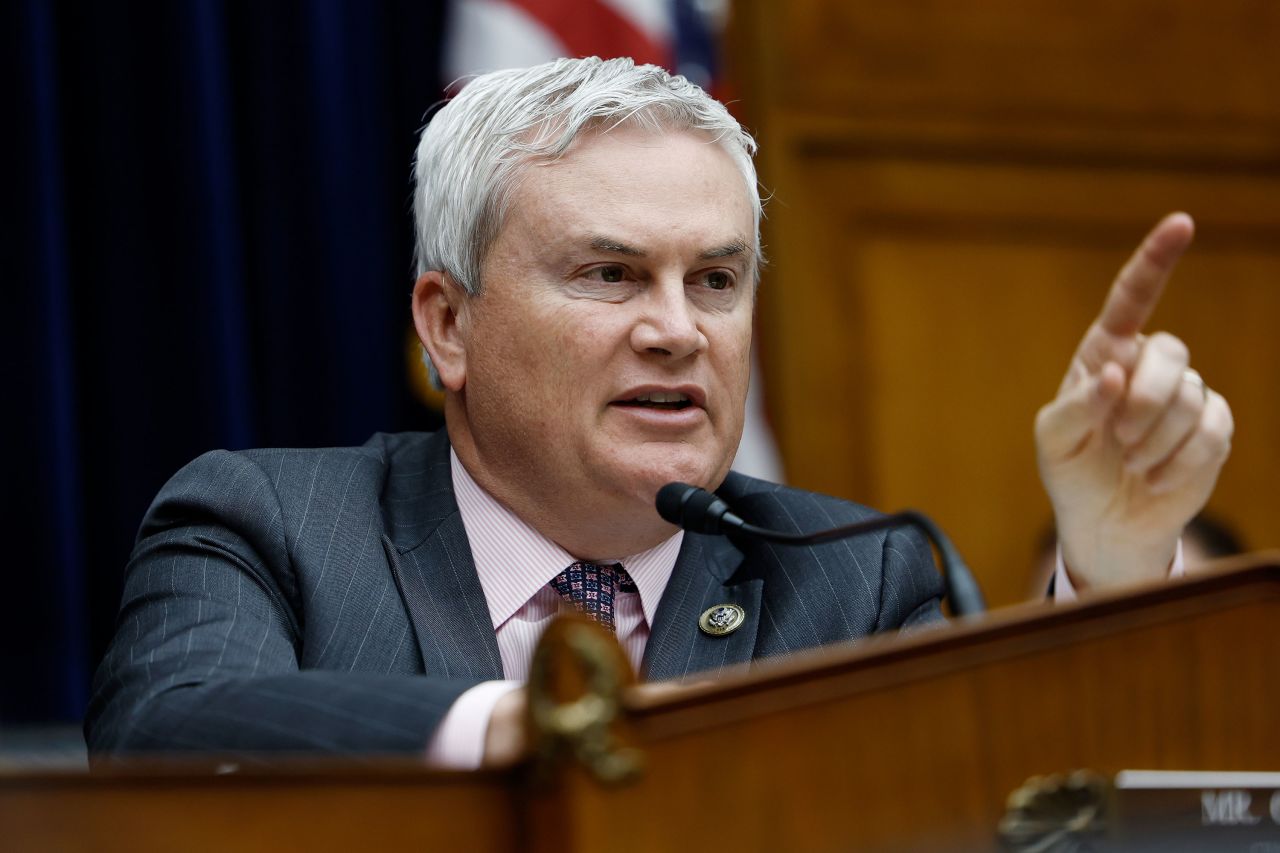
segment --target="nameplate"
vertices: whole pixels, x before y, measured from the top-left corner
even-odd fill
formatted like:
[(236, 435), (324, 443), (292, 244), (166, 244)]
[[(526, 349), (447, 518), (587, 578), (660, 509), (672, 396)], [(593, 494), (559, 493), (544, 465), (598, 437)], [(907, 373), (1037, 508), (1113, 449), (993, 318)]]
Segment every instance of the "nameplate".
[(1111, 840), (1120, 843), (1121, 849), (1158, 849), (1174, 851), (1242, 851), (1246, 853), (1280, 853), (1280, 772), (1131, 771), (1118, 772), (1114, 780), (1114, 805)]

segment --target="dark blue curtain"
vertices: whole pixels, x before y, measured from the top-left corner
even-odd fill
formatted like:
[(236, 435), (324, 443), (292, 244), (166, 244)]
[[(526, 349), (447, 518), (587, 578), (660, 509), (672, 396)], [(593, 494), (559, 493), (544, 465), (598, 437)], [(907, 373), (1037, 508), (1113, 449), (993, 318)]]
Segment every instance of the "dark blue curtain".
[(211, 447), (359, 444), (374, 431), (434, 427), (439, 421), (409, 394), (404, 359), (411, 281), (410, 167), (415, 135), (428, 108), (441, 97), (439, 62), (443, 9), (432, 2), (249, 2), (87, 3), (11, 0), (3, 12), (10, 95), (8, 181), (3, 240), (4, 291), (11, 299), (5, 338), (8, 395), (0, 420), (4, 427), (5, 540), (0, 606), (0, 722), (72, 720), (82, 715), (91, 671), (113, 629), (122, 573), (139, 520), (156, 491), (180, 465)]

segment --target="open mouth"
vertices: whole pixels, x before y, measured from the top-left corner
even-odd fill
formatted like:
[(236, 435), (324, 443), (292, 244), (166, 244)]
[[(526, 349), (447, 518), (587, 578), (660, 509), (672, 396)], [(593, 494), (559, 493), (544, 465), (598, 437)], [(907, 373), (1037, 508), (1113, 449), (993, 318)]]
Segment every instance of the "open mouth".
[(630, 399), (617, 401), (615, 405), (630, 407), (670, 410), (682, 410), (692, 405), (689, 397), (683, 394), (672, 392), (667, 393), (659, 392), (642, 394)]

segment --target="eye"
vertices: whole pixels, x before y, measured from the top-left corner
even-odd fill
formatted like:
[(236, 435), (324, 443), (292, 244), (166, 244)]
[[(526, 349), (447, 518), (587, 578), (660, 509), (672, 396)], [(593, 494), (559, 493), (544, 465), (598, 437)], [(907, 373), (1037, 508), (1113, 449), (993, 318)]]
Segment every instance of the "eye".
[(618, 283), (624, 281), (626, 277), (626, 271), (624, 267), (616, 265), (610, 265), (594, 268), (588, 272), (587, 276), (605, 283)]
[(707, 273), (704, 277), (705, 285), (710, 289), (719, 291), (727, 289), (733, 286), (733, 278), (729, 273), (722, 271), (714, 271)]

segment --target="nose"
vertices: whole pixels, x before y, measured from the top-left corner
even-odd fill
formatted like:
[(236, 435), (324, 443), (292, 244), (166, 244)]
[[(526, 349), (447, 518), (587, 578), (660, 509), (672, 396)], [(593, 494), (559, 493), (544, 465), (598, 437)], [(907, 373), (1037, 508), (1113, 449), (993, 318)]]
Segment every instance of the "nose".
[(706, 349), (709, 341), (698, 324), (698, 313), (686, 295), (683, 280), (652, 285), (641, 300), (642, 310), (632, 330), (631, 341), (634, 350), (680, 359)]

